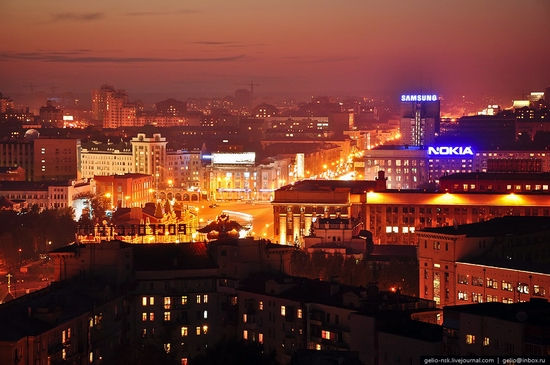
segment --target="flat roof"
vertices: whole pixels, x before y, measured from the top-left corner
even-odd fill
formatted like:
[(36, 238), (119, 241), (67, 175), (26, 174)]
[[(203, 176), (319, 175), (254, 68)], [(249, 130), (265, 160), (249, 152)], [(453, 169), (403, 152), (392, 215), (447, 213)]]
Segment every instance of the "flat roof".
[(452, 226), (425, 228), (415, 232), (428, 232), (452, 235), (466, 235), (466, 237), (488, 237), (530, 234), (537, 232), (550, 231), (550, 217), (544, 216), (504, 216), (481, 222)]

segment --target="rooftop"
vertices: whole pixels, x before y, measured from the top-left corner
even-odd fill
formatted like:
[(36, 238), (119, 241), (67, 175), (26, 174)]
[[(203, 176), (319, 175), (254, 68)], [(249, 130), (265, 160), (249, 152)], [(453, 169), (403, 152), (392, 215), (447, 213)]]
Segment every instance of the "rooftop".
[(538, 180), (550, 182), (550, 172), (534, 173), (512, 172), (514, 173), (498, 172), (483, 173), (477, 172), (473, 172), (471, 173), (456, 173), (445, 176), (440, 176), (440, 182), (444, 182), (448, 180), (462, 180), (467, 181), (474, 180), (493, 181), (500, 180), (498, 181), (507, 180)]
[(132, 245), (134, 249), (134, 263), (136, 271), (160, 271), (172, 269), (173, 270), (182, 270), (205, 269), (218, 268), (212, 257), (208, 254), (207, 249), (205, 244), (201, 242), (184, 243), (174, 244), (170, 243), (164, 244), (154, 244)]
[(377, 185), (377, 181), (357, 180), (303, 180), (291, 185), (285, 185), (278, 190), (285, 191), (334, 191), (337, 189), (350, 189), (350, 193), (364, 193), (376, 189)]
[(425, 228), (416, 232), (428, 232), (451, 235), (465, 235), (468, 237), (498, 237), (503, 236), (529, 234), (546, 231), (550, 231), (550, 217), (538, 216), (505, 216), (481, 222), (462, 225), (429, 228)]
[(450, 312), (455, 312), (494, 318), (515, 322), (529, 323), (535, 325), (546, 326), (550, 326), (550, 303), (545, 299), (532, 299), (528, 302), (522, 302), (509, 304), (498, 302), (491, 302), (452, 306), (448, 306), (444, 308), (444, 321), (443, 326), (452, 326), (459, 319)]

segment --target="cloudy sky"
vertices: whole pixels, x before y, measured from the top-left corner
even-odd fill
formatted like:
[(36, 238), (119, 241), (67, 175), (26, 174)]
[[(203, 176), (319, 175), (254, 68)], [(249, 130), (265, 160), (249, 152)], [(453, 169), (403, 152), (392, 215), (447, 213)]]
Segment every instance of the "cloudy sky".
[(522, 92), (539, 91), (550, 85), (550, 0), (270, 0), (158, 0), (154, 1), (128, 0), (75, 1), (71, 0), (2, 0), (0, 7), (2, 38), (0, 42), (0, 93), (30, 92), (26, 85), (34, 84), (35, 89), (83, 92), (107, 83), (132, 93), (140, 91), (171, 92), (231, 93), (242, 84), (257, 82), (255, 93), (281, 92), (344, 93), (362, 94), (431, 91), (447, 95), (495, 93), (517, 98)]

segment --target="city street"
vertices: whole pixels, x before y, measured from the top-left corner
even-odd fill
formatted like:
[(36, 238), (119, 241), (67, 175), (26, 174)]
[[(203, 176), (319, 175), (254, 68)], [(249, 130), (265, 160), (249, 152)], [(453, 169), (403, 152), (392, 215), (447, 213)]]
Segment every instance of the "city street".
[[(229, 218), (235, 220), (241, 225), (252, 224), (251, 235), (256, 238), (263, 238), (273, 240), (274, 235), (273, 228), (273, 210), (272, 205), (268, 202), (254, 202), (256, 203), (237, 201), (239, 202), (216, 202), (217, 207), (211, 208), (209, 206), (211, 202), (206, 201), (198, 205), (199, 209), (199, 217), (202, 221), (200, 225), (202, 227), (206, 225), (209, 221), (214, 219), (223, 212), (229, 215)], [(247, 214), (253, 218), (249, 223)]]

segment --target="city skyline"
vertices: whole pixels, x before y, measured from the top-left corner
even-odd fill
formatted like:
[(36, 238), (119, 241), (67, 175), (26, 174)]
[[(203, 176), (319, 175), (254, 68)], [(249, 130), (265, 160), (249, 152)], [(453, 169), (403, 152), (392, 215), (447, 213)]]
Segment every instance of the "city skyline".
[(167, 0), (155, 3), (123, 2), (66, 3), (58, 0), (46, 3), (35, 1), (19, 2), (7, 0), (0, 18), (10, 35), (0, 48), (0, 66), (1, 93), (30, 93), (32, 89), (60, 93), (67, 91), (86, 92), (107, 82), (136, 94), (140, 92), (228, 94), (256, 83), (255, 93), (336, 93), (353, 95), (373, 93), (395, 95), (402, 92), (433, 91), (446, 97), (491, 94), (511, 100), (531, 91), (540, 91), (550, 84), (549, 49), (542, 46), (539, 35), (550, 34), (549, 3), (543, 0), (516, 1), (482, 2), (469, 0), (458, 3), (446, 3), (434, 0), (379, 2), (315, 2), (311, 1), (252, 4), (242, 1), (227, 3), (214, 0), (207, 2), (190, 1), (183, 5)]

